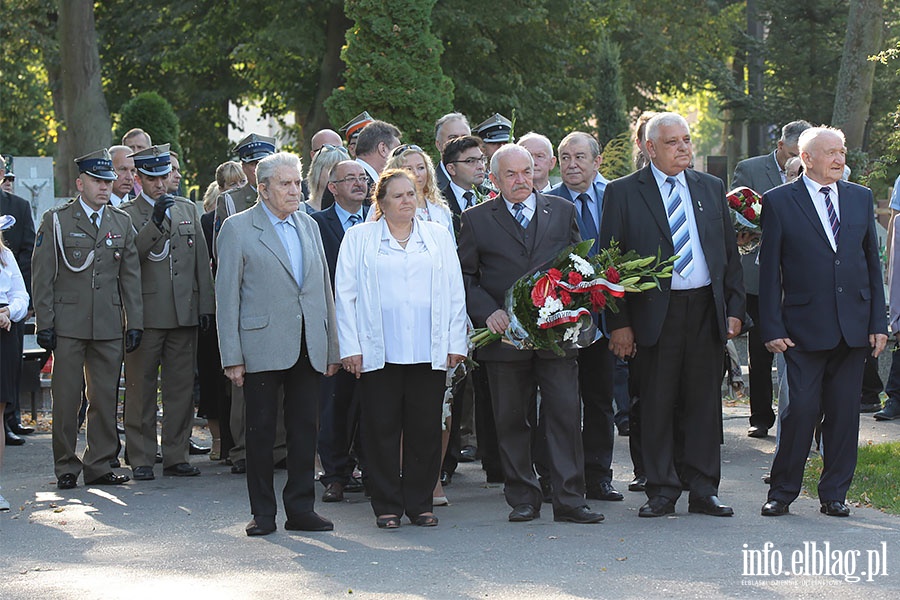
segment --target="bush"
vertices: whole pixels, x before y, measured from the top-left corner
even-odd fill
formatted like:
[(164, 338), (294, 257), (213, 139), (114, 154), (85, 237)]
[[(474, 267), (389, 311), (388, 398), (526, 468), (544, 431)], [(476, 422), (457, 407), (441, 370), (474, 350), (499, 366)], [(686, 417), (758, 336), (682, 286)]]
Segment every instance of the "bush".
[(115, 143), (121, 143), (122, 136), (128, 131), (134, 128), (144, 129), (150, 136), (153, 144), (158, 145), (167, 143), (171, 144), (171, 149), (181, 154), (181, 147), (178, 140), (180, 131), (179, 121), (172, 107), (167, 100), (155, 92), (144, 92), (136, 96), (127, 102), (121, 107), (117, 126), (114, 133)]

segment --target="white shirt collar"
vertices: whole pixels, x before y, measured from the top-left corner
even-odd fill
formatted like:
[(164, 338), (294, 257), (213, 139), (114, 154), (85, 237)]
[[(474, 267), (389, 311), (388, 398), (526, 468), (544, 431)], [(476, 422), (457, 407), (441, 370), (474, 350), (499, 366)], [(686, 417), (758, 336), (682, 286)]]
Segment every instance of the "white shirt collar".
[(100, 210), (95, 210), (89, 207), (83, 200), (81, 196), (79, 196), (79, 201), (88, 219), (96, 212), (98, 215), (98, 223), (102, 221), (103, 213), (105, 207), (101, 206)]

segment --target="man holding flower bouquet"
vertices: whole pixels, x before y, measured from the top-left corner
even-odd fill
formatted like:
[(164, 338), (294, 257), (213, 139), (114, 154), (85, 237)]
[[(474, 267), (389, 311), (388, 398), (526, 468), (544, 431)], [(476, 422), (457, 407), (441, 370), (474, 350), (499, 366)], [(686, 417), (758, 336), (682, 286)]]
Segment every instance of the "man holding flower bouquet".
[[(479, 349), (480, 360), (486, 366), (491, 390), (501, 461), (505, 477), (505, 497), (512, 509), (508, 520), (515, 522), (530, 521), (540, 516), (542, 494), (533, 466), (528, 415), (540, 386), (546, 422), (548, 461), (552, 480), (554, 520), (581, 523), (596, 523), (603, 520), (603, 515), (591, 511), (584, 503), (583, 453), (581, 439), (577, 352), (571, 349), (559, 356), (548, 350), (521, 350), (505, 343), (494, 343)], [(523, 276), (554, 260), (560, 252), (581, 239), (576, 221), (574, 204), (557, 197), (544, 195), (533, 190), (533, 157), (524, 147), (509, 144), (496, 151), (491, 160), (491, 179), (501, 194), (462, 213), (459, 241), (459, 254), (466, 291), (468, 312), (476, 327), (485, 325), (494, 333), (505, 332), (510, 323), (509, 316), (503, 308), (506, 291)]]
[[(672, 278), (641, 294), (627, 295), (619, 304), (620, 312), (607, 314), (607, 325), (611, 333), (610, 348), (618, 357), (636, 359), (640, 378), (642, 452), (646, 469), (648, 502), (639, 510), (640, 517), (658, 517), (673, 513), (684, 482), (690, 486), (689, 512), (731, 517), (733, 510), (719, 501), (721, 412), (720, 385), (724, 368), (723, 353), (726, 341), (740, 333), (746, 309), (742, 272), (722, 180), (689, 169), (693, 158), (690, 131), (685, 118), (673, 113), (660, 113), (647, 122), (646, 145), (651, 164), (630, 175), (610, 183), (606, 188), (600, 234), (601, 248), (616, 240), (624, 253), (632, 249), (641, 255), (677, 255)], [(680, 473), (675, 470), (676, 456), (681, 464)]]

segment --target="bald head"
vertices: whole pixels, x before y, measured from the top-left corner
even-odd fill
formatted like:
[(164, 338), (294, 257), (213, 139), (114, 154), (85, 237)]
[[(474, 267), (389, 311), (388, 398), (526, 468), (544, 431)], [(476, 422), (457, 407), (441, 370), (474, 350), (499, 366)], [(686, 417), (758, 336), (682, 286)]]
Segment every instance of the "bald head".
[(338, 133), (330, 129), (322, 129), (314, 134), (311, 139), (310, 146), (310, 158), (314, 157), (317, 152), (326, 144), (337, 147), (341, 147), (343, 145), (343, 141)]

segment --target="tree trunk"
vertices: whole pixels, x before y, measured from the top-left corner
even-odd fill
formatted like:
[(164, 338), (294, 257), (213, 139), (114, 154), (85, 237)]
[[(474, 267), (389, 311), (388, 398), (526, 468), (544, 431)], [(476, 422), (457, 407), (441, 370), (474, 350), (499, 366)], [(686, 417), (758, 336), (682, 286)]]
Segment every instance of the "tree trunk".
[[(764, 38), (764, 27), (759, 15), (759, 9), (757, 0), (747, 0), (747, 29), (748, 37), (752, 40), (749, 45), (750, 50), (746, 56), (748, 94), (753, 101), (754, 106), (762, 104), (765, 94), (763, 73), (765, 65), (761, 50)], [(751, 110), (752, 116), (747, 125), (747, 140), (748, 156), (755, 156), (770, 151), (769, 142), (766, 138), (766, 124), (759, 121), (757, 110)]]
[[(101, 82), (101, 72), (92, 0), (68, 0), (59, 4), (59, 19), (60, 69), (62, 84), (64, 119), (63, 124), (69, 144), (61, 145), (58, 161), (71, 164), (73, 159), (83, 155), (109, 146), (111, 139), (111, 120)], [(74, 176), (60, 183), (60, 190), (68, 190), (69, 195), (74, 193)], [(64, 148), (67, 154), (61, 154)]]
[(869, 56), (877, 53), (881, 48), (882, 32), (884, 24), (883, 15), (883, 0), (851, 0), (847, 29), (837, 85), (832, 120), (832, 125), (842, 129), (845, 135), (848, 149), (862, 149), (863, 141), (870, 110), (875, 67), (875, 63), (867, 60)]

